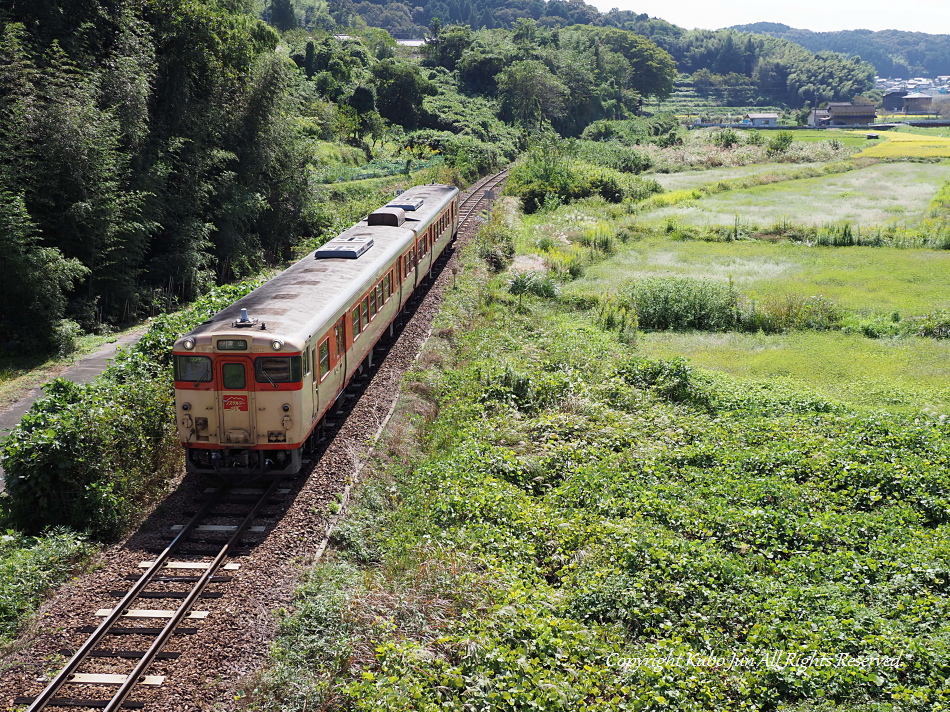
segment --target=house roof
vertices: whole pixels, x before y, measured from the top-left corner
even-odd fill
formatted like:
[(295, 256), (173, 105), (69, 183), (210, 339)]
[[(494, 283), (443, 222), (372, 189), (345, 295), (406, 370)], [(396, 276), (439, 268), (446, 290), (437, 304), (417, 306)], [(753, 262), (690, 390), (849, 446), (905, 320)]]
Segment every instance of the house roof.
[(778, 113), (749, 113), (747, 115), (749, 119), (778, 119)]
[(927, 94), (923, 93), (911, 93), (913, 94), (908, 94), (903, 97), (905, 99), (917, 99), (928, 98), (933, 99), (932, 95)]
[(876, 114), (875, 107), (870, 104), (863, 104), (853, 105), (849, 103), (845, 104), (829, 104), (828, 108), (831, 115), (844, 116), (859, 116), (872, 115)]

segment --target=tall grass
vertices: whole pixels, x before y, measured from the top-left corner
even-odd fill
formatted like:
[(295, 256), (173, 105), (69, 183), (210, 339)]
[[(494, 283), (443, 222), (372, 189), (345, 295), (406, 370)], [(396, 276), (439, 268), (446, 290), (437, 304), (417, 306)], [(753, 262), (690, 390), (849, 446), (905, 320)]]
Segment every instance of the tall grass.
[(732, 283), (683, 277), (663, 277), (645, 279), (629, 285), (621, 298), (636, 312), (640, 327), (659, 330), (686, 330), (691, 329), (715, 331), (723, 331), (733, 329), (739, 321), (739, 292)]
[[(659, 277), (645, 279), (628, 284), (618, 298), (608, 296), (600, 299), (597, 309), (597, 322), (611, 330), (622, 317), (627, 322), (636, 322), (637, 326), (653, 330), (747, 331), (773, 333), (794, 330), (827, 330), (840, 328), (845, 312), (835, 302), (822, 296), (777, 295), (758, 301), (746, 298), (731, 282), (685, 277)], [(622, 310), (630, 312), (629, 317)]]

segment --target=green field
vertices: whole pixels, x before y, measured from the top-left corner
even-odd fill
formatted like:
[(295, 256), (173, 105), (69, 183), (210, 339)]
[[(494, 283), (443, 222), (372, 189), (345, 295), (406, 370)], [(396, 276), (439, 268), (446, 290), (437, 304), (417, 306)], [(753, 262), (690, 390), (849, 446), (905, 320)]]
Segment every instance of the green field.
[(768, 174), (786, 175), (794, 173), (804, 168), (815, 167), (822, 164), (810, 163), (782, 164), (767, 163), (725, 168), (717, 168), (706, 170), (685, 171), (674, 173), (662, 173), (648, 174), (648, 177), (657, 181), (668, 191), (696, 188), (722, 180), (730, 180)]
[(629, 280), (649, 276), (671, 275), (733, 281), (742, 291), (753, 297), (761, 298), (770, 294), (822, 295), (856, 311), (891, 313), (898, 310), (905, 317), (950, 307), (950, 251), (912, 250), (861, 247), (841, 248), (811, 247), (799, 244), (750, 241), (723, 243), (675, 241), (655, 236), (623, 247), (615, 257), (590, 266), (583, 277), (565, 288), (567, 292), (610, 292), (619, 290)]
[(873, 340), (860, 335), (831, 332), (796, 332), (784, 334), (757, 334), (684, 332), (657, 332), (642, 335), (637, 344), (641, 353), (648, 358), (669, 358), (684, 356), (697, 367), (722, 372), (741, 380), (784, 385), (790, 390), (813, 390), (832, 400), (842, 402), (860, 409), (881, 409), (894, 412), (921, 412), (950, 413), (950, 342), (939, 340), (914, 338)]
[(663, 208), (649, 213), (649, 218), (654, 221), (674, 220), (695, 225), (733, 224), (737, 217), (744, 224), (765, 225), (784, 220), (800, 224), (821, 225), (843, 221), (862, 226), (870, 226), (896, 220), (913, 221), (923, 218), (929, 203), (940, 186), (950, 178), (950, 164), (886, 163), (826, 177), (803, 179), (720, 193), (691, 204)]

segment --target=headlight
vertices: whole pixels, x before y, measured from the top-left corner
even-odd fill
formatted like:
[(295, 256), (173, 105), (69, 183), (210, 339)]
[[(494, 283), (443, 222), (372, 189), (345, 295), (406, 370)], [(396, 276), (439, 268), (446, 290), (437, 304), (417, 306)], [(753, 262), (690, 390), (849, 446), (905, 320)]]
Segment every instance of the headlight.
[(188, 411), (192, 408), (191, 407), (190, 403), (183, 403), (181, 407), (183, 411)]
[(187, 350), (192, 350), (195, 346), (195, 341), (190, 338), (186, 338), (182, 343), (183, 348)]
[(289, 412), (291, 408), (292, 407), (288, 404), (284, 404), (281, 409), (285, 412)]
[(283, 346), (283, 342), (280, 340), (274, 339), (276, 340), (273, 340), (271, 345), (272, 345), (273, 350), (277, 351), (281, 350)]

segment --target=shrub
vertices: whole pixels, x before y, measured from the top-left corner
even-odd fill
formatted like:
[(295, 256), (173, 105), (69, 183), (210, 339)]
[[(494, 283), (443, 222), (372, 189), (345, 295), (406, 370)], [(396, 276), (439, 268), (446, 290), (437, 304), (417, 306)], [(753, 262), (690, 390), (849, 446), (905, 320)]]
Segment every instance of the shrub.
[(767, 151), (770, 156), (786, 153), (791, 148), (793, 141), (793, 134), (788, 131), (780, 131), (768, 139), (767, 146)]
[(479, 257), (484, 260), (491, 271), (500, 272), (506, 268), (511, 262), (515, 253), (513, 228), (500, 210), (492, 211), (491, 218), (480, 228), (475, 240), (475, 246)]
[(508, 291), (515, 296), (521, 296), (527, 294), (549, 299), (557, 297), (559, 291), (557, 283), (548, 273), (536, 271), (527, 271), (518, 273), (512, 276), (508, 283)]
[(630, 284), (623, 296), (627, 305), (636, 311), (640, 327), (659, 330), (671, 329), (678, 330), (693, 329), (721, 331), (733, 328), (738, 320), (739, 292), (732, 284), (708, 280), (685, 277), (663, 277), (646, 279)]
[(913, 322), (914, 333), (918, 336), (945, 339), (950, 338), (950, 312), (946, 311), (935, 311)]
[(32, 612), (51, 588), (68, 577), (77, 565), (89, 552), (89, 547), (80, 535), (66, 530), (55, 529), (35, 538), (11, 533), (0, 535), (0, 641), (15, 634), (24, 616)]
[(620, 340), (626, 343), (635, 343), (639, 324), (636, 311), (612, 296), (600, 300), (597, 306), (596, 320), (598, 325), (605, 330), (617, 332)]

